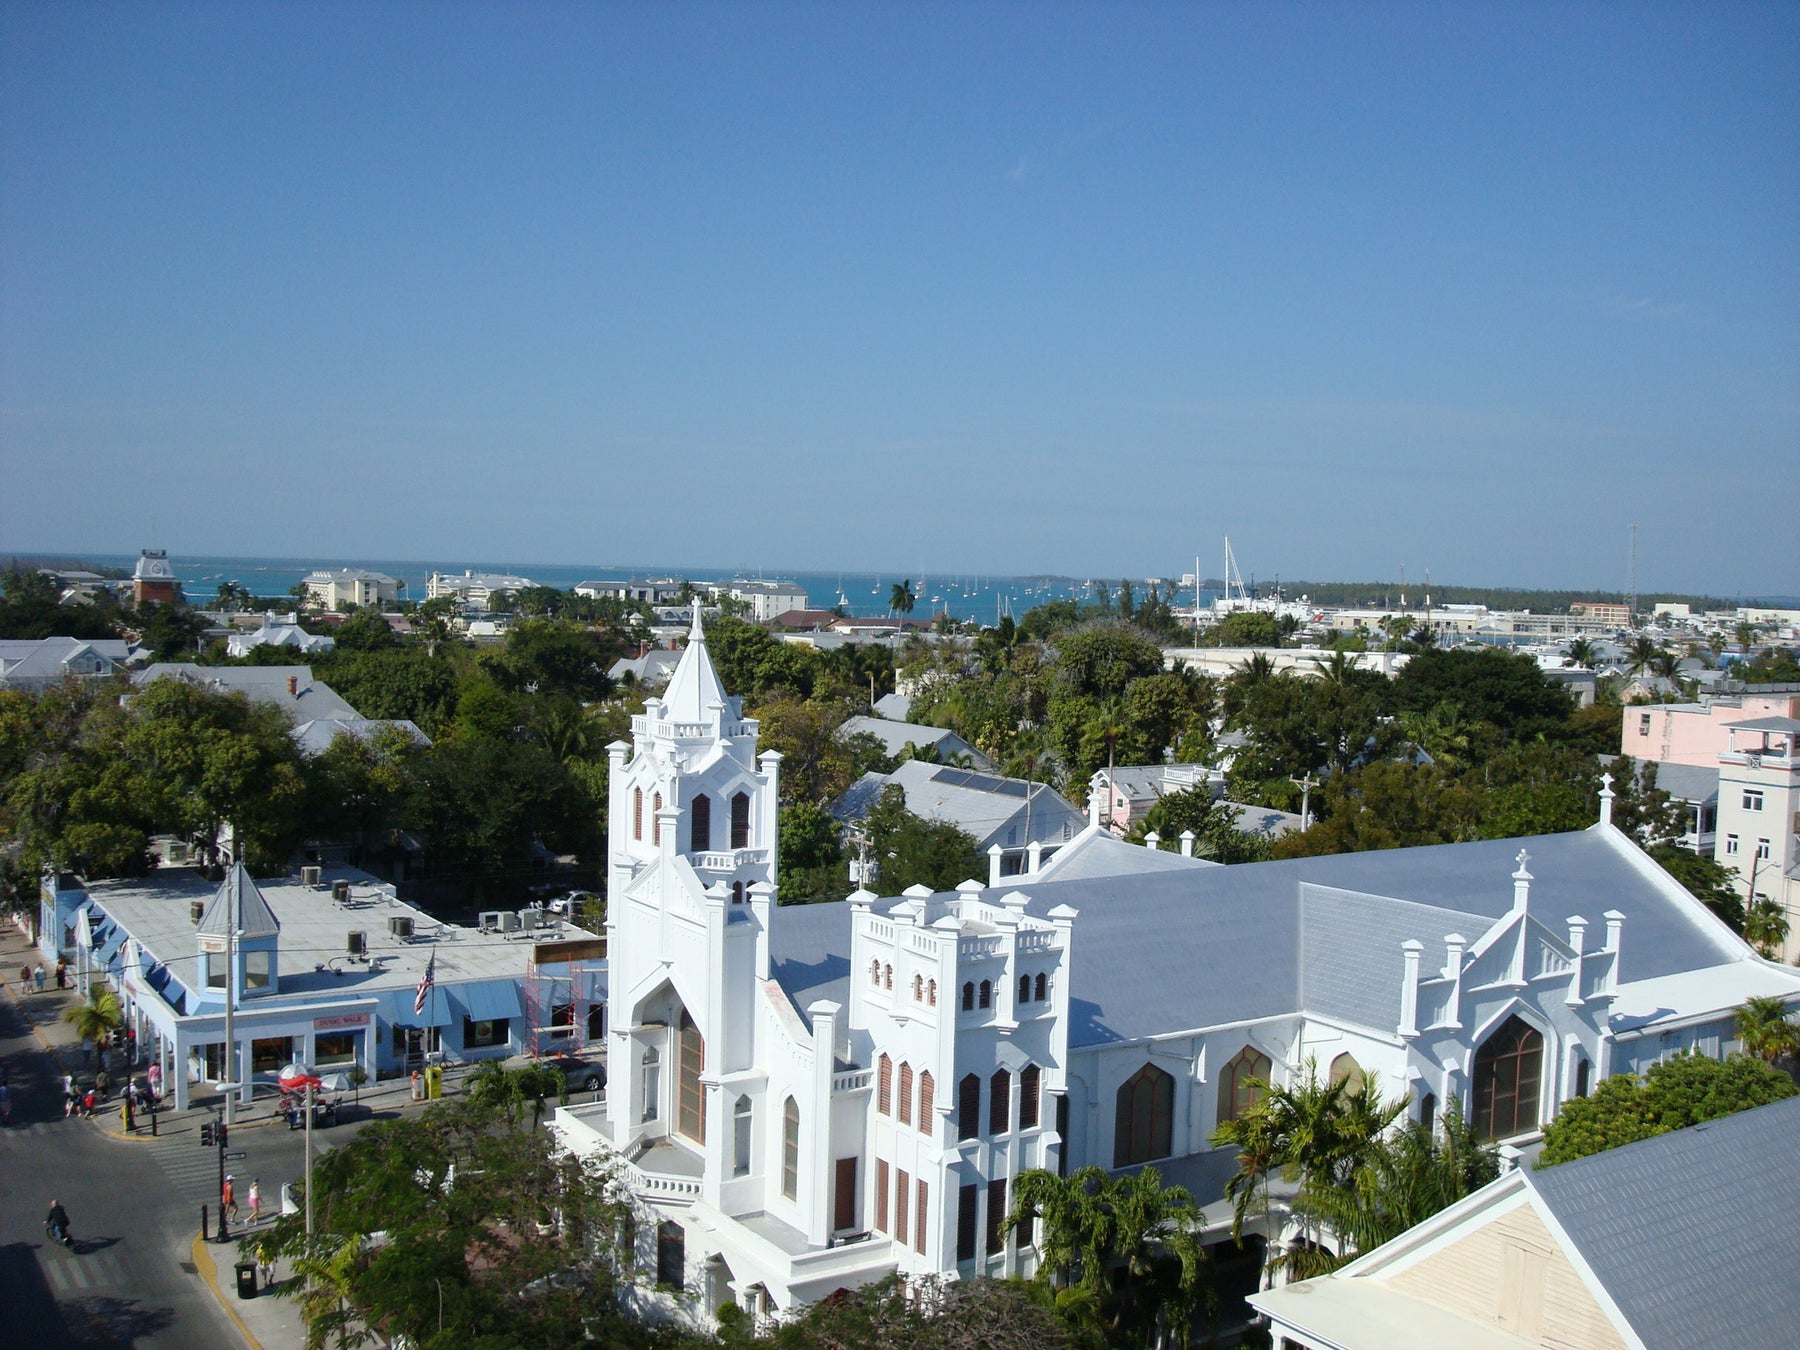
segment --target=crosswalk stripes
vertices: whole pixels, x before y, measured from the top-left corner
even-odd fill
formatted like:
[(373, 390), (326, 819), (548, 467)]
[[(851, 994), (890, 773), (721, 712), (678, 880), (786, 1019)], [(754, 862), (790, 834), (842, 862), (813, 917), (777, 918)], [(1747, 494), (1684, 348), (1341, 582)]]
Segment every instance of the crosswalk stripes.
[(47, 1283), (58, 1296), (71, 1296), (99, 1290), (125, 1288), (132, 1282), (121, 1258), (110, 1251), (105, 1251), (84, 1255), (47, 1248), (40, 1261), (40, 1267)]

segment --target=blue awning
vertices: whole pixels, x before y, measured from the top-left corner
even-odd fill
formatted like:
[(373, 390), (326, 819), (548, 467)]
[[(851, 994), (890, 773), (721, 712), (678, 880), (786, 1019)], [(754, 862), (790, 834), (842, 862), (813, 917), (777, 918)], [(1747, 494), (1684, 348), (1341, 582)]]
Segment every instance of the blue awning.
[(423, 1012), (414, 1012), (415, 991), (411, 989), (390, 992), (382, 996), (382, 1013), (386, 1020), (395, 1025), (405, 1027), (434, 1027), (450, 1025), (452, 1018), (449, 1002), (442, 987), (434, 987), (430, 990)]
[(487, 1021), (519, 1018), (520, 1008), (517, 983), (510, 981), (455, 986), (449, 990), (452, 1004), (458, 1014), (472, 1021)]

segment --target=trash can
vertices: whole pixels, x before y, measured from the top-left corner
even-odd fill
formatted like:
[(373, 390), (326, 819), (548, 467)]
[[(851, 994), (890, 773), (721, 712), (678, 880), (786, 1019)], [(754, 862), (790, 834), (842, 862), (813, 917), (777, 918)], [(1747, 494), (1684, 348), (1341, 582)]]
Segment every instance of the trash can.
[(424, 1095), (422, 1074), (418, 1070), (414, 1070), (410, 1075), (411, 1099), (417, 1101), (423, 1100)]
[(433, 1065), (426, 1068), (425, 1073), (427, 1098), (433, 1100), (442, 1099), (442, 1083), (443, 1071), (441, 1066)]
[(251, 1299), (257, 1296), (258, 1289), (257, 1278), (257, 1265), (252, 1261), (241, 1261), (234, 1264), (237, 1294), (240, 1299)]

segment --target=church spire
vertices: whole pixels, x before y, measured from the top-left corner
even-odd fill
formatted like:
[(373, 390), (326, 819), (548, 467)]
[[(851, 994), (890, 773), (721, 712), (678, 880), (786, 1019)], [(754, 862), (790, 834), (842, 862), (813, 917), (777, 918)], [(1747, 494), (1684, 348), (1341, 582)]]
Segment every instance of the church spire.
[(706, 649), (700, 603), (697, 598), (693, 603), (693, 616), (687, 645), (666, 689), (662, 702), (664, 716), (672, 721), (689, 724), (711, 722), (719, 718), (721, 709), (729, 709), (731, 704)]

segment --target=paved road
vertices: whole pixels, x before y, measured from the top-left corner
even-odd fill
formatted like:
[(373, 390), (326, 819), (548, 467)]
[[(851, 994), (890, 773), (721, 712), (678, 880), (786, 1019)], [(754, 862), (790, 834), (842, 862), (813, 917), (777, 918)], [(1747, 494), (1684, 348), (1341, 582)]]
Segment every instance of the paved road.
[[(242, 1350), (243, 1342), (191, 1268), (192, 1208), (169, 1188), (152, 1148), (110, 1138), (99, 1121), (63, 1120), (54, 1061), (30, 1030), (27, 1013), (35, 1011), (36, 997), (25, 1001), (25, 1011), (11, 993), (0, 995), (0, 1059), (12, 1087), (12, 1122), (0, 1131), (0, 1345), (41, 1348)], [(46, 1240), (43, 1217), (54, 1197), (69, 1211), (76, 1243), (72, 1251)], [(51, 1014), (53, 996), (44, 995), (40, 1007)]]

